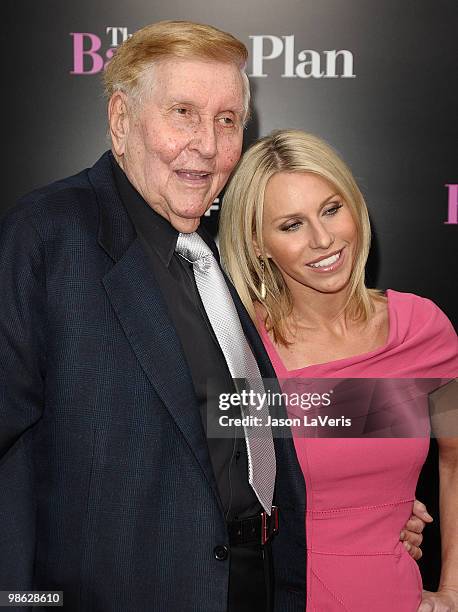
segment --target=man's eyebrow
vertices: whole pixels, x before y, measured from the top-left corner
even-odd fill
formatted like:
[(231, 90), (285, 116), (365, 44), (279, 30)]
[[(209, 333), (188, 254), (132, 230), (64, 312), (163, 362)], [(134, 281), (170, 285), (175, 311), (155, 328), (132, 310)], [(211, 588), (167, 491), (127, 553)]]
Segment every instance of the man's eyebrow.
[(238, 115), (243, 116), (245, 112), (245, 110), (243, 107), (240, 107), (236, 108), (230, 108), (226, 110), (228, 111), (221, 111), (224, 112), (232, 112)]
[(195, 102), (181, 98), (172, 98), (164, 101), (167, 106), (173, 106), (179, 104), (191, 106), (196, 106)]
[[(171, 107), (182, 104), (183, 105), (190, 106), (195, 108), (199, 108), (196, 102), (183, 98), (171, 98), (164, 101), (164, 106)], [(244, 107), (230, 107), (230, 106), (218, 112), (218, 114), (226, 112), (231, 112), (238, 115), (243, 116), (245, 112)]]

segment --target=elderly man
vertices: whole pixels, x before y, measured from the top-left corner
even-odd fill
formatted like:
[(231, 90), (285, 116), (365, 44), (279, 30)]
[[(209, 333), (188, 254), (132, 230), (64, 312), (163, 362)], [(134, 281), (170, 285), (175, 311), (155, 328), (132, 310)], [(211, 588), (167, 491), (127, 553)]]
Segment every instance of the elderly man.
[[(215, 380), (220, 388), (233, 389), (233, 379), (247, 367), (253, 379), (272, 378), (274, 373), (254, 329), (235, 294), (218, 269), (216, 247), (199, 227), (200, 219), (224, 185), (239, 158), (249, 102), (248, 80), (243, 70), (248, 55), (243, 44), (230, 35), (208, 26), (181, 22), (161, 22), (140, 30), (120, 48), (105, 73), (112, 147), (91, 169), (30, 194), (4, 218), (1, 228), (1, 414), (0, 589), (63, 590), (65, 610), (84, 612), (245, 612), (272, 610), (272, 557), (275, 570), (275, 609), (281, 612), (305, 610), (305, 490), (291, 440), (273, 438), (216, 438), (205, 437), (206, 381)], [(280, 531), (275, 537), (278, 516), (271, 503), (276, 478), (275, 504), (280, 507)]]

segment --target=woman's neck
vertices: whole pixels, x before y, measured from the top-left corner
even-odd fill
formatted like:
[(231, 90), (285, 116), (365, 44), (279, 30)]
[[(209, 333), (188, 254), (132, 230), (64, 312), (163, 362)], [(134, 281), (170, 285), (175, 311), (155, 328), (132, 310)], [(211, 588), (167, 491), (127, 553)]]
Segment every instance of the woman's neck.
[(291, 291), (293, 308), (288, 320), (289, 326), (292, 331), (297, 328), (301, 328), (314, 329), (318, 328), (323, 329), (327, 328), (336, 330), (345, 331), (348, 321), (345, 310), (348, 298), (348, 291), (342, 291), (335, 294), (305, 291)]

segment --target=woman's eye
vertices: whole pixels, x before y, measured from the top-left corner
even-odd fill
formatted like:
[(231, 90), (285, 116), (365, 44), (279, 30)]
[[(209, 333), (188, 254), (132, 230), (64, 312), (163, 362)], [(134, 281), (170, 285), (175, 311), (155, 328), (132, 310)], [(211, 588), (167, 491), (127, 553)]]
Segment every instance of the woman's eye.
[(284, 226), (280, 229), (284, 232), (293, 231), (299, 228), (301, 224), (300, 222), (295, 222)]
[(184, 107), (177, 107), (179, 108), (175, 108), (175, 112), (180, 115), (185, 115), (190, 112), (189, 109), (188, 109)]
[(331, 216), (335, 215), (338, 211), (343, 206), (342, 203), (337, 203), (325, 210), (324, 214), (330, 216)]

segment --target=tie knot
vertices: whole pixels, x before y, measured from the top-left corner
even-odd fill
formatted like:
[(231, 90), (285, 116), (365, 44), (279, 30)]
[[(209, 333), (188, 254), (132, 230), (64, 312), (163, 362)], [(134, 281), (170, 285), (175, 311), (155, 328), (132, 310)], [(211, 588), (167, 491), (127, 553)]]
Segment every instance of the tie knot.
[(213, 255), (213, 254), (210, 248), (200, 236), (195, 232), (187, 234), (180, 233), (179, 234), (175, 250), (177, 253), (193, 264), (205, 258)]

